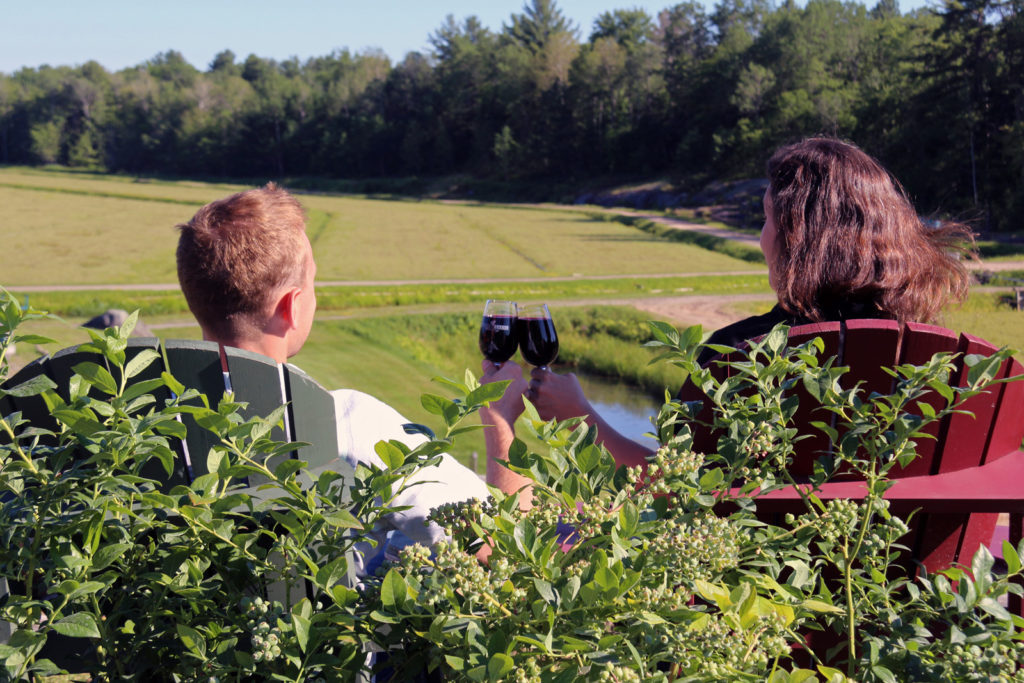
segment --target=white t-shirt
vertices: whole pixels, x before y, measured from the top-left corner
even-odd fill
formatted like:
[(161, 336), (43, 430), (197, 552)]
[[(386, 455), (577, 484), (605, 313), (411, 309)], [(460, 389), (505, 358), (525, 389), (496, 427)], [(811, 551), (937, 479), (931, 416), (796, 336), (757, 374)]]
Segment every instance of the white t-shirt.
[[(396, 547), (413, 542), (430, 546), (444, 538), (444, 531), (435, 523), (426, 524), (426, 519), (431, 509), (446, 503), (461, 502), (475, 498), (484, 501), (490, 495), (486, 485), (477, 474), (459, 463), (448, 454), (443, 454), (438, 466), (422, 468), (409, 479), (410, 486), (397, 495), (392, 502), (393, 507), (409, 505), (408, 509), (386, 516), (384, 527), (374, 531), (376, 547), (369, 543), (359, 545), (356, 555), (357, 573), (361, 575), (374, 571), (383, 559), (389, 545)], [(354, 390), (343, 389), (330, 392), (335, 402), (339, 456), (354, 466), (360, 464), (385, 466), (373, 448), (380, 440), (397, 440), (412, 448), (427, 440), (421, 434), (407, 434), (402, 426), (411, 422), (393, 408), (370, 395)]]

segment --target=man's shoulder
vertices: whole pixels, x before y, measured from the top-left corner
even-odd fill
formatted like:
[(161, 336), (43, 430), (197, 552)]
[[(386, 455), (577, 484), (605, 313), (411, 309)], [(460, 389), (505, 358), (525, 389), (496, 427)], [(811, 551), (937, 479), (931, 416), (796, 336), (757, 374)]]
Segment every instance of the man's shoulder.
[(336, 389), (328, 392), (334, 399), (337, 415), (349, 414), (360, 411), (375, 411), (383, 413), (398, 413), (393, 407), (374, 396), (354, 389)]

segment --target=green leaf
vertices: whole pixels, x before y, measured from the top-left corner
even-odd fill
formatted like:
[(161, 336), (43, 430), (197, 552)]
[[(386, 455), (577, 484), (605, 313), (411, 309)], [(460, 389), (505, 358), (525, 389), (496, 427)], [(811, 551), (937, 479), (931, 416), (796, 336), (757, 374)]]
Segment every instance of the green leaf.
[(115, 395), (117, 392), (117, 384), (109, 371), (95, 363), (89, 362), (83, 362), (72, 367), (73, 371), (80, 376), (91, 385), (96, 387), (108, 395)]
[(52, 344), (57, 343), (56, 340), (44, 336), (33, 334), (25, 334), (21, 335), (16, 335), (13, 339), (14, 343), (35, 344)]
[(639, 523), (639, 513), (635, 505), (631, 501), (626, 501), (623, 505), (619, 512), (619, 524), (623, 535), (628, 536), (634, 533)]
[(469, 393), (466, 397), (464, 402), (468, 406), (474, 406), (482, 404), (486, 404), (499, 399), (503, 396), (505, 389), (511, 382), (510, 380), (502, 380), (504, 381), (493, 382), (481, 385)]
[(592, 444), (578, 451), (576, 459), (578, 466), (581, 472), (585, 473), (589, 472), (599, 465), (601, 460), (601, 452), (597, 446)]
[(425, 394), (421, 396), (421, 404), (426, 411), (433, 414), (444, 416), (447, 410), (454, 406), (454, 402), (449, 399), (440, 396), (429, 394)]
[(346, 577), (347, 573), (347, 561), (345, 557), (338, 557), (319, 569), (316, 573), (315, 579), (317, 586), (325, 590), (331, 590), (333, 586)]
[(715, 468), (708, 471), (700, 478), (700, 486), (705, 491), (717, 489), (724, 480), (724, 474), (721, 468)]
[(168, 372), (165, 371), (161, 373), (161, 378), (170, 391), (177, 396), (181, 396), (187, 388), (182, 384)]
[(164, 386), (164, 381), (161, 379), (152, 379), (134, 383), (126, 389), (122, 397), (126, 401), (130, 401), (135, 398), (144, 394), (150, 394)]
[(280, 463), (274, 470), (275, 477), (280, 480), (285, 480), (302, 469), (306, 464), (306, 462), (298, 459), (288, 459)]
[(40, 374), (13, 387), (8, 389), (4, 389), (4, 393), (17, 397), (25, 397), (38, 395), (44, 391), (56, 388), (56, 384), (46, 375)]
[(675, 326), (661, 321), (647, 321), (654, 339), (666, 345), (675, 346), (679, 345), (679, 333)]
[(204, 639), (199, 632), (183, 624), (176, 624), (176, 629), (180, 639), (189, 651), (201, 656), (205, 656), (206, 650), (206, 644)]
[(387, 441), (381, 441), (375, 444), (374, 450), (384, 463), (385, 467), (392, 470), (397, 469), (403, 465), (405, 461), (405, 455), (401, 449), (394, 444)]
[(107, 545), (100, 548), (94, 555), (92, 564), (94, 570), (102, 570), (119, 558), (129, 549), (133, 547), (133, 544), (123, 543)]
[(817, 668), (820, 673), (829, 681), (833, 680), (838, 676), (840, 681), (844, 681), (847, 679), (840, 670), (820, 665)]
[(118, 336), (123, 339), (127, 339), (135, 328), (136, 327), (139, 315), (139, 310), (137, 309), (129, 314), (118, 329)]
[(292, 623), (298, 644), (301, 651), (305, 653), (307, 650), (310, 632), (311, 620), (297, 613), (298, 605), (292, 610)]
[(153, 349), (143, 349), (125, 364), (124, 375), (129, 378), (136, 376), (161, 356)]
[(803, 374), (802, 379), (803, 386), (807, 391), (816, 401), (821, 402), (824, 396), (826, 395), (831, 384), (831, 377), (823, 373), (808, 373)]
[(231, 422), (225, 417), (212, 410), (207, 410), (200, 414), (194, 414), (195, 421), (201, 427), (218, 435), (224, 434), (230, 430), (231, 426)]
[(888, 669), (882, 666), (874, 666), (870, 669), (872, 673), (885, 683), (898, 683), (897, 677)]
[(514, 668), (514, 662), (512, 658), (506, 654), (502, 653), (495, 653), (490, 658), (488, 662), (487, 669), (488, 677), (490, 681), (497, 681)]
[(982, 582), (990, 573), (994, 565), (994, 557), (985, 545), (981, 545), (972, 558), (971, 570), (976, 582)]
[(391, 568), (384, 578), (381, 585), (381, 601), (384, 606), (393, 609), (401, 609), (404, 605), (407, 599), (408, 593), (408, 587), (405, 580), (396, 568)]
[(1007, 570), (1009, 574), (1014, 574), (1020, 571), (1022, 566), (1020, 558), (1016, 550), (1008, 540), (1004, 540), (1002, 544), (1003, 556), (1007, 566)]
[(53, 629), (62, 635), (75, 638), (100, 638), (100, 632), (96, 621), (92, 614), (84, 612), (77, 612), (55, 622), (52, 624)]
[(800, 604), (805, 608), (814, 611), (819, 612), (839, 614), (844, 612), (843, 609), (818, 600), (809, 599), (804, 601)]
[(335, 511), (324, 513), (323, 517), (328, 524), (335, 527), (357, 529), (362, 528), (363, 524), (350, 512), (344, 509), (340, 509)]
[(535, 577), (533, 580), (535, 588), (540, 596), (547, 602), (552, 605), (557, 605), (558, 599), (550, 583), (540, 578)]

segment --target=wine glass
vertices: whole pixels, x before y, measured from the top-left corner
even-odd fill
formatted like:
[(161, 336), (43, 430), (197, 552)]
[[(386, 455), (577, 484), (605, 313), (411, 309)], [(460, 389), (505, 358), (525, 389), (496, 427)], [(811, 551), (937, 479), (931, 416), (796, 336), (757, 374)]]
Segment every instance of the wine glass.
[(557, 334), (547, 304), (524, 304), (519, 307), (519, 315), (517, 325), (520, 351), (524, 359), (531, 364), (540, 367), (545, 368), (557, 358), (559, 346)]
[(517, 347), (517, 331), (516, 327), (517, 313), (517, 303), (510, 301), (490, 299), (486, 301), (479, 336), (479, 347), (485, 358), (499, 365), (512, 357)]

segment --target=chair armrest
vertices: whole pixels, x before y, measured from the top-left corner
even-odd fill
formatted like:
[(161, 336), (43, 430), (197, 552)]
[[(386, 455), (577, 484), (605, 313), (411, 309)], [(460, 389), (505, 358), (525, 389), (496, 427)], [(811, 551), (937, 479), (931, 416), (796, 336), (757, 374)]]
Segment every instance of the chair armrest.
[[(884, 498), (904, 509), (920, 508), (923, 512), (946, 513), (1006, 512), (1021, 515), (1024, 510), (1024, 451), (1016, 451), (982, 465), (940, 474), (895, 479), (891, 488), (886, 491)], [(802, 509), (799, 493), (793, 486), (766, 493), (757, 498), (758, 511), (766, 512), (797, 512)], [(865, 497), (866, 487), (864, 482), (827, 482), (816, 494), (820, 500), (845, 499), (861, 499)]]

